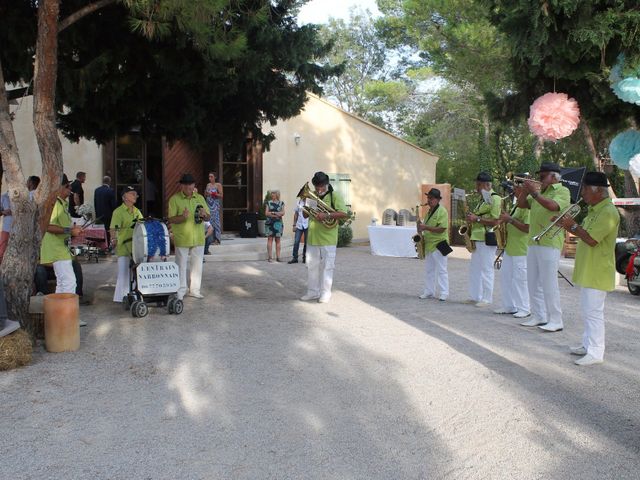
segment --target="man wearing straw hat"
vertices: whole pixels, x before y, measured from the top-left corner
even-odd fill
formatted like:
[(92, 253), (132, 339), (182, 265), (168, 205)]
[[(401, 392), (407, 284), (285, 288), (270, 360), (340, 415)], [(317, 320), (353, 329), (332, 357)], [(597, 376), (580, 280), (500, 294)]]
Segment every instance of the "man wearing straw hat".
[(581, 346), (570, 347), (571, 354), (581, 356), (574, 364), (584, 366), (602, 363), (605, 349), (605, 332), (604, 305), (607, 293), (615, 289), (615, 262), (614, 253), (620, 217), (608, 194), (608, 184), (606, 174), (599, 172), (588, 172), (583, 180), (582, 197), (588, 208), (588, 213), (580, 227), (572, 217), (567, 215), (560, 220), (561, 226), (579, 238), (576, 250), (575, 264), (572, 279), (575, 284), (580, 286), (580, 304), (584, 325), (584, 332)]
[[(189, 173), (185, 173), (180, 180), (180, 190), (169, 199), (168, 215), (174, 239), (175, 249), (175, 260), (179, 267), (180, 285), (177, 295), (179, 299), (183, 299), (185, 295), (200, 299), (204, 298), (200, 291), (204, 256), (205, 234), (202, 221), (210, 216), (210, 211), (203, 196), (195, 192), (195, 178)], [(187, 294), (187, 261), (190, 257), (189, 267), (190, 275), (189, 290)]]

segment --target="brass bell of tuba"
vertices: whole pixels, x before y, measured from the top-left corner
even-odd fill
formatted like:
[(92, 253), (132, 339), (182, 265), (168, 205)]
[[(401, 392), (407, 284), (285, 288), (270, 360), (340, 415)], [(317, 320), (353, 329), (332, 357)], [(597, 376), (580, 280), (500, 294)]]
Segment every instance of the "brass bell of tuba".
[[(315, 193), (310, 188), (308, 182), (300, 189), (297, 197), (305, 201), (305, 206), (301, 208), (308, 216), (317, 220), (317, 214), (322, 212), (328, 215), (337, 211), (325, 202)], [(336, 226), (339, 220), (328, 217), (320, 222), (327, 228), (332, 228)], [(315, 207), (307, 206), (307, 200), (311, 200), (312, 203), (315, 203)]]

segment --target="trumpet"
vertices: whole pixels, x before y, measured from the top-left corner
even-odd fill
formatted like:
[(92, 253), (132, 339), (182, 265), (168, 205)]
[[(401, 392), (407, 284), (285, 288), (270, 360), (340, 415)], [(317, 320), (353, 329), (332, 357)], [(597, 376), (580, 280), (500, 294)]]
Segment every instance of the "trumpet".
[(571, 205), (564, 210), (560, 212), (558, 216), (544, 229), (537, 235), (532, 238), (538, 244), (542, 238), (548, 235), (549, 239), (556, 237), (560, 231), (564, 230), (559, 221), (564, 217), (568, 215), (574, 219), (581, 211), (580, 203), (583, 201), (581, 197), (576, 203)]
[(522, 185), (525, 181), (529, 181), (533, 183), (541, 185), (543, 183), (528, 176), (518, 176), (513, 174), (513, 172), (510, 172), (505, 176), (506, 180), (512, 181), (515, 185)]

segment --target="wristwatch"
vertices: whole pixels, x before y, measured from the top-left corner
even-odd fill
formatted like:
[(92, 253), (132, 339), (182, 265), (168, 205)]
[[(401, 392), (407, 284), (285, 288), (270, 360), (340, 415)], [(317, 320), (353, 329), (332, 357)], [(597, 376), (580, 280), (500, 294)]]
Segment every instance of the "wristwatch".
[(569, 230), (571, 233), (575, 233), (576, 232), (579, 225), (576, 223), (577, 224), (573, 224), (569, 229)]
[(476, 222), (479, 223), (481, 222), (481, 218), (479, 217), (477, 217)]

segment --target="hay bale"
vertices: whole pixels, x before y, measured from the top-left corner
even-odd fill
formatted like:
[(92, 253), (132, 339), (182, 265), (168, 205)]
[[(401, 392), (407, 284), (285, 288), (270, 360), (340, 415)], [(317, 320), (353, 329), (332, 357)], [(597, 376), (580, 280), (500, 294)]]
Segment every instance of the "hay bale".
[(19, 329), (10, 334), (0, 338), (0, 371), (12, 369), (26, 365), (31, 362), (32, 354), (32, 344), (31, 339), (26, 331), (22, 329)]

